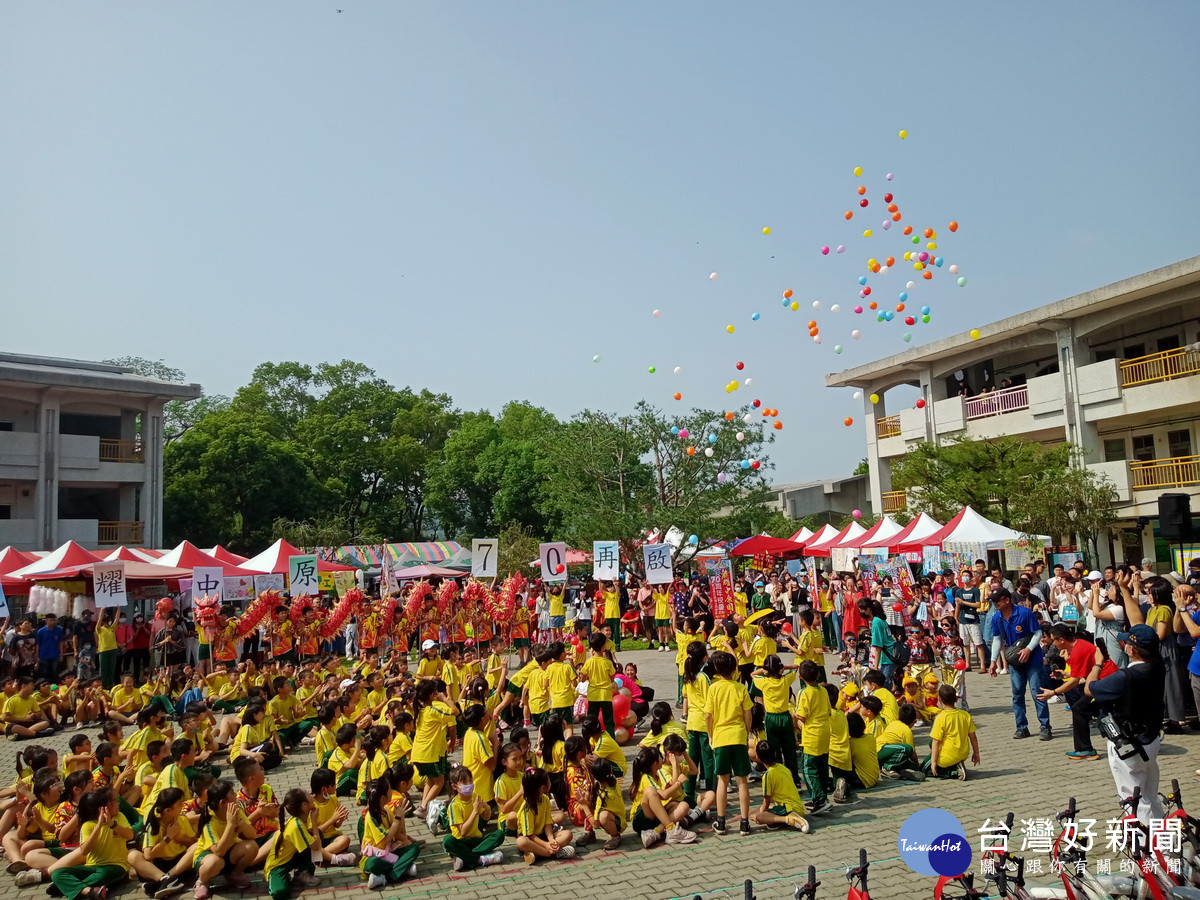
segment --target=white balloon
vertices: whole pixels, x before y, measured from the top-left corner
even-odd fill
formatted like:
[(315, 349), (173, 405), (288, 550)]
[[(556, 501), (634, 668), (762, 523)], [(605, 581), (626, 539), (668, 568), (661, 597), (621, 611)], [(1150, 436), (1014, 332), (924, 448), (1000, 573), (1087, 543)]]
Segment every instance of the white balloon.
[(710, 280), (716, 280), (719, 278), (719, 274), (715, 272), (712, 272), (709, 277)]
[(752, 378), (746, 378), (744, 382), (745, 386), (749, 386), (753, 384), (753, 382)]
[(654, 309), (652, 313), (653, 317), (657, 318), (661, 317), (662, 314), (660, 309)]
[(822, 343), (820, 335), (814, 335), (813, 338), (814, 342), (818, 344)]
[(861, 339), (861, 331), (856, 329), (851, 332), (853, 339)]
[(821, 304), (819, 300), (814, 300), (812, 303), (812, 307), (814, 310), (818, 310), (821, 308)]
[(746, 438), (744, 432), (738, 431), (735, 436), (737, 441), (742, 441)]
[(705, 448), (704, 453), (706, 457), (713, 457), (714, 452), (712, 448)]
[(964, 373), (962, 369), (955, 371), (954, 376), (956, 380), (962, 380), (964, 376)]
[(675, 375), (677, 375), (681, 374), (683, 370), (681, 366), (676, 366), (673, 371)]
[(749, 412), (743, 417), (743, 421), (748, 424), (751, 422), (753, 417)]
[(880, 269), (878, 274), (882, 274), (887, 272), (888, 271), (890, 267), (886, 265), (881, 265)]
[(840, 311), (840, 305), (838, 304), (833, 304), (831, 307), (831, 312), (836, 313)]
[(853, 399), (858, 400), (862, 398), (862, 392), (860, 391), (855, 391), (853, 394)]
[(959, 270), (958, 266), (956, 264), (949, 267), (949, 272), (952, 274), (957, 274)]

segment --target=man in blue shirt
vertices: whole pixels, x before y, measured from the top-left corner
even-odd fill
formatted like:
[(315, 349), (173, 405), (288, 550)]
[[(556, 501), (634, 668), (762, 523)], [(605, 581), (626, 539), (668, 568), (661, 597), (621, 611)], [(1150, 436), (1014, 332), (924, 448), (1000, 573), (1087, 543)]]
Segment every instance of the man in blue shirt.
[(36, 636), (38, 648), (40, 671), (40, 677), (53, 681), (57, 680), (61, 650), (61, 643), (64, 638), (64, 630), (58, 625), (55, 614), (47, 614), (44, 618), (44, 624), (38, 631)]
[(996, 606), (991, 618), (993, 638), (989, 675), (996, 676), (1001, 652), (1006, 652), (1012, 691), (1012, 706), (1016, 723), (1015, 739), (1030, 737), (1024, 696), (1027, 687), (1033, 697), (1036, 715), (1041, 725), (1040, 740), (1049, 741), (1052, 737), (1048, 704), (1039, 698), (1043, 676), (1040, 622), (1029, 608), (1013, 605), (1011, 594), (1006, 588), (999, 588), (992, 592), (989, 599)]

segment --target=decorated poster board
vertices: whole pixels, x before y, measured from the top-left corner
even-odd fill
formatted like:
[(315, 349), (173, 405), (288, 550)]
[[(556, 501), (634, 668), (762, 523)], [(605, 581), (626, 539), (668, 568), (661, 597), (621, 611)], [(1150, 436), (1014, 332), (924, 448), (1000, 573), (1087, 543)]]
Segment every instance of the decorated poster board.
[(1012, 541), (1005, 541), (1004, 547), (1006, 567), (1010, 570), (1022, 570), (1026, 564), (1043, 559), (1043, 548), (1024, 539)]
[(237, 602), (244, 603), (254, 599), (256, 595), (254, 583), (254, 576), (247, 575), (245, 576), (226, 576), (223, 581), (223, 599), (227, 602)]
[(715, 621), (720, 621), (732, 615), (734, 610), (733, 599), (734, 594), (732, 564), (729, 559), (705, 558), (700, 561), (701, 572), (708, 578), (709, 588), (710, 609)]
[(932, 576), (941, 572), (941, 549), (937, 546), (924, 546), (921, 551), (921, 561), (923, 574)]
[(338, 571), (333, 573), (334, 579), (334, 588), (339, 599), (345, 596), (345, 593), (357, 585), (356, 573), (351, 571)]
[(281, 573), (272, 573), (268, 574), (259, 574), (254, 576), (254, 586), (256, 594), (260, 594), (265, 591), (271, 590), (281, 593), (285, 590), (285, 576)]

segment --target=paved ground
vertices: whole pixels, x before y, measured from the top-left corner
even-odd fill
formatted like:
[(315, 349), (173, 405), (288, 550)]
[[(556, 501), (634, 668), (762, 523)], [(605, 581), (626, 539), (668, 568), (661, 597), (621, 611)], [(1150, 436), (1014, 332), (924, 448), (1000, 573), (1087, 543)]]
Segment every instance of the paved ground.
[[(789, 898), (810, 864), (816, 866), (823, 882), (817, 896), (829, 898), (845, 896), (844, 868), (857, 862), (858, 848), (867, 847), (871, 863), (871, 895), (879, 900), (932, 896), (933, 879), (914, 874), (898, 860), (898, 829), (908, 815), (924, 807), (943, 807), (958, 816), (971, 838), (986, 818), (1000, 819), (1011, 809), (1018, 819), (1053, 816), (1072, 794), (1078, 798), (1082, 815), (1103, 821), (1117, 814), (1116, 799), (1106, 761), (1070, 762), (1062, 755), (1070, 749), (1069, 714), (1061, 705), (1051, 707), (1056, 736), (1051, 742), (1013, 741), (1009, 681), (971, 674), (967, 683), (982, 747), (982, 763), (965, 782), (887, 783), (861, 795), (860, 800), (814, 820), (813, 834), (756, 830), (749, 838), (738, 837), (732, 817), (730, 835), (715, 836), (707, 825), (700, 826), (701, 837), (694, 845), (643, 850), (632, 832), (626, 832), (621, 850), (607, 853), (594, 843), (574, 861), (523, 865), (511, 844), (505, 847), (507, 863), (485, 870), (455, 875), (435, 839), (418, 862), (418, 877), (377, 894), (367, 891), (356, 870), (325, 871), (322, 888), (304, 892), (311, 900), (353, 900), (357, 898), (435, 898), (452, 894), (465, 900), (509, 900), (514, 897), (661, 898), (742, 898), (742, 881), (751, 878), (758, 899)], [(1200, 744), (1200, 732), (1169, 737), (1160, 757), (1164, 784), (1179, 777), (1186, 799), (1190, 790), (1200, 791), (1191, 752)], [(637, 662), (643, 681), (656, 688), (660, 699), (675, 696), (673, 655), (644, 651), (620, 655), (622, 662)], [(310, 748), (301, 748), (268, 779), (280, 796), (291, 787), (306, 786), (313, 762)], [(18, 890), (10, 877), (0, 874), (0, 900), (34, 896), (34, 890)], [(0, 771), (11, 771), (20, 743), (0, 742)], [(917, 731), (918, 753), (927, 750), (928, 729)], [(68, 732), (51, 739), (50, 744), (65, 749)], [(413, 836), (428, 837), (423, 825), (411, 825)], [(235, 897), (239, 894), (218, 887), (215, 897)], [(259, 876), (250, 892), (266, 893)], [(145, 896), (127, 887), (122, 896)]]

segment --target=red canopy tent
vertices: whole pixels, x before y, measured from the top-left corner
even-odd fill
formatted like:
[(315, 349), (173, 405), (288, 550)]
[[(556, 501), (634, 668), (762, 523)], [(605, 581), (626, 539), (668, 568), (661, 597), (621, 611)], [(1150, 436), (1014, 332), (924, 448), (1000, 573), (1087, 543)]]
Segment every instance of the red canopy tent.
[(56, 550), (26, 566), (8, 573), (9, 578), (29, 579), (33, 576), (69, 567), (86, 565), (103, 560), (100, 555), (87, 550), (74, 541), (68, 541)]
[(856, 522), (852, 521), (848, 526), (832, 538), (820, 543), (811, 542), (805, 547), (803, 555), (813, 557), (830, 557), (832, 548), (841, 546), (844, 541), (853, 540), (865, 533), (865, 529)]
[[(308, 555), (281, 538), (259, 554), (245, 561), (240, 568), (249, 572), (264, 574), (289, 574), (289, 557)], [(318, 558), (317, 567), (319, 572), (359, 571), (356, 567), (329, 562)]]
[[(191, 570), (167, 567), (140, 561), (124, 561), (124, 573), (127, 581), (163, 581), (167, 579), (183, 578), (191, 575)], [(30, 581), (41, 581), (85, 577), (92, 578), (94, 566), (100, 561), (67, 566), (30, 576)]]
[(804, 544), (808, 542), (814, 535), (812, 531), (806, 527), (802, 527), (799, 531), (792, 535), (789, 540), (795, 543)]
[(4, 590), (16, 593), (22, 593), (28, 590), (29, 584), (22, 579), (8, 577), (8, 573), (31, 564), (39, 559), (36, 555), (16, 550), (10, 546), (0, 551), (0, 585)]
[(252, 577), (256, 572), (223, 562), (215, 557), (206, 553), (185, 540), (153, 563), (159, 566), (190, 570), (196, 567), (220, 567), (224, 569), (224, 575), (231, 577)]
[(885, 540), (901, 531), (902, 527), (889, 516), (886, 516), (869, 528), (861, 535), (855, 538), (850, 538), (835, 545), (837, 548), (856, 549), (868, 546), (876, 539)]
[(102, 558), (107, 562), (118, 561), (145, 562), (152, 562), (158, 558), (158, 555), (142, 549), (135, 549), (121, 546), (114, 550)]
[(219, 560), (226, 565), (240, 566), (248, 560), (248, 558), (234, 553), (219, 545), (217, 545), (211, 548), (202, 551)]
[(755, 556), (765, 553), (787, 559), (798, 558), (805, 555), (805, 550), (804, 546), (789, 540), (765, 535), (757, 535), (742, 540), (728, 550), (729, 556)]
[(874, 540), (863, 544), (864, 547), (884, 547), (891, 551), (914, 549), (919, 550), (922, 545), (921, 540), (934, 532), (941, 530), (943, 526), (925, 513), (921, 513), (893, 536), (881, 539), (877, 536)]

